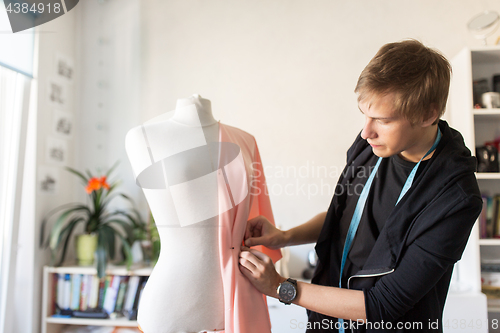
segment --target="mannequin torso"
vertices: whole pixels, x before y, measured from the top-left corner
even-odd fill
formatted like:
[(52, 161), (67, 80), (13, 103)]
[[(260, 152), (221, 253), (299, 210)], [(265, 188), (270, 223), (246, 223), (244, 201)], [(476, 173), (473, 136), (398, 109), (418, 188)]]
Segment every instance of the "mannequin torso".
[(224, 297), (218, 252), (217, 183), (211, 175), (216, 173), (219, 167), (219, 125), (212, 115), (209, 101), (194, 94), (192, 97), (178, 100), (173, 116), (168, 118), (161, 116), (130, 130), (126, 138), (126, 149), (136, 177), (137, 184), (142, 187), (156, 223), (161, 241), (161, 252), (157, 263), (144, 289), (138, 311), (138, 322), (145, 333), (194, 332), (224, 330)]

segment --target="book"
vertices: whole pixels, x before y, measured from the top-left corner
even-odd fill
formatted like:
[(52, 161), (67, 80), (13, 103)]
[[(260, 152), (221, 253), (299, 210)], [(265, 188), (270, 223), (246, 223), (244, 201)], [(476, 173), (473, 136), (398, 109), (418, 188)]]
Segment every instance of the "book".
[(482, 201), (483, 203), (481, 212), (479, 218), (480, 238), (488, 238), (487, 218), (487, 214), (488, 196), (486, 195), (482, 195)]
[(111, 276), (107, 275), (109, 276), (105, 276), (100, 282), (99, 298), (98, 303), (98, 307), (103, 309), (105, 296), (106, 295), (106, 291), (109, 285), (111, 280)]
[(118, 290), (120, 284), (121, 278), (122, 277), (118, 275), (115, 275), (111, 277), (111, 282), (107, 289), (105, 293), (105, 297), (104, 301), (103, 308), (108, 314), (111, 314), (114, 310), (117, 298)]
[(71, 282), (72, 280), (71, 289), (71, 307), (70, 305), (71, 310), (79, 310), (80, 301), (80, 297), (81, 283), (82, 275), (80, 274), (72, 274), (72, 277)]
[(96, 276), (98, 275), (91, 275), (91, 282), (90, 295), (88, 303), (88, 307), (92, 309), (94, 309), (98, 307), (99, 286), (100, 282), (98, 277)]
[(71, 275), (69, 274), (65, 274), (64, 277), (63, 295), (63, 299), (61, 308), (64, 309), (70, 309), (71, 303)]
[(104, 309), (88, 309), (84, 311), (74, 311), (73, 313), (73, 317), (78, 318), (84, 318), (101, 319), (105, 319), (109, 318), (109, 316)]
[(131, 311), (134, 304), (135, 297), (139, 286), (139, 284), (141, 277), (139, 276), (131, 276), (129, 280), (124, 303), (123, 308), (123, 312), (127, 313)]
[(89, 281), (89, 277), (91, 277), (91, 275), (82, 275), (81, 289), (80, 292), (80, 303), (79, 308), (81, 311), (85, 311), (87, 309), (88, 305), (89, 290), (90, 288)]
[(136, 297), (137, 303), (135, 304), (135, 308), (137, 309), (140, 303), (140, 301), (142, 294), (144, 288), (146, 284), (149, 277), (147, 276), (143, 276), (141, 280), (140, 287), (137, 294), (137, 299)]
[(494, 212), (492, 230), (492, 237), (496, 238), (500, 236), (500, 195), (495, 195), (493, 201), (494, 199)]
[(126, 289), (128, 284), (129, 278), (129, 276), (126, 276), (121, 279), (121, 281), (119, 287), (117, 299), (115, 307), (114, 312), (121, 312), (123, 305), (124, 298)]
[[(64, 274), (60, 274), (56, 273), (54, 275), (56, 278), (56, 286), (57, 291), (56, 294), (56, 303), (58, 308), (63, 308), (64, 304)], [(52, 311), (53, 314), (56, 311)]]
[(487, 237), (489, 238), (493, 237), (493, 228), (494, 210), (494, 205), (493, 198), (490, 196), (488, 196), (487, 199)]
[[(51, 296), (50, 296), (52, 300), (51, 304), (51, 308), (50, 310), (53, 314), (58, 312), (58, 298), (62, 298), (62, 294), (60, 297), (60, 295), (62, 287), (60, 287), (59, 280), (59, 274), (56, 273), (51, 275), (53, 288), (49, 289), (50, 291), (51, 289)], [(60, 300), (59, 304), (63, 303)]]
[(483, 203), (481, 212), (478, 218), (480, 233), (480, 238), (484, 239), (493, 238), (500, 238), (500, 195), (491, 196), (483, 193), (482, 196)]
[(127, 313), (127, 316), (129, 320), (136, 320), (137, 318), (137, 310), (139, 305), (142, 292), (146, 284), (149, 277), (150, 276), (141, 276), (139, 283), (138, 289), (135, 296), (134, 301), (132, 308), (132, 310)]

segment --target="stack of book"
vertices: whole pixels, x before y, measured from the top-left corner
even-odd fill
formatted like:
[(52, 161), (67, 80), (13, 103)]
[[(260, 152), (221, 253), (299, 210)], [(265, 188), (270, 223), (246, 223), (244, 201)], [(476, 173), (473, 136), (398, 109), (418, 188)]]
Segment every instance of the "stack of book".
[(479, 217), (480, 238), (500, 238), (500, 195), (490, 196), (482, 193), (483, 207), (481, 213)]
[(131, 320), (136, 320), (137, 310), (142, 292), (149, 276), (131, 276), (107, 275), (103, 279), (99, 280), (96, 275), (82, 274), (62, 274), (54, 273), (53, 303), (53, 312), (56, 316), (65, 315), (74, 317), (95, 318), (108, 318), (109, 316), (118, 317), (124, 316)]

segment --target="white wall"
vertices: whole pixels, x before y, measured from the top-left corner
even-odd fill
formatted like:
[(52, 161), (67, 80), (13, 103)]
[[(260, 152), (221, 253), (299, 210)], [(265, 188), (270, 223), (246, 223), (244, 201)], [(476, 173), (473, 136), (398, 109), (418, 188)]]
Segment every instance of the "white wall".
[[(121, 163), (113, 174), (113, 179), (119, 179), (124, 183), (119, 189), (136, 198), (142, 198), (142, 192), (133, 179), (124, 146), (125, 136), (129, 129), (139, 123), (142, 107), (140, 103), (140, 83), (141, 63), (140, 59), (142, 52), (140, 41), (140, 0), (92, 1), (79, 2), (82, 23), (78, 38), (81, 57), (77, 63), (81, 70), (78, 110), (80, 130), (77, 163), (80, 168), (96, 172), (100, 169), (105, 171), (118, 161)], [(112, 202), (112, 207), (126, 204), (118, 199)], [(146, 201), (137, 202), (147, 214)], [(82, 192), (82, 200), (86, 194)]]
[[(43, 251), (39, 250), (40, 227), (43, 217), (52, 209), (62, 204), (77, 201), (76, 189), (79, 185), (75, 176), (64, 170), (60, 166), (50, 163), (46, 157), (46, 145), (48, 137), (54, 137), (52, 126), (54, 108), (49, 102), (47, 90), (48, 80), (56, 76), (55, 58), (57, 54), (62, 54), (74, 59), (77, 55), (76, 48), (76, 36), (78, 17), (76, 9), (60, 17), (37, 28), (37, 34), (39, 47), (38, 52), (38, 71), (34, 74), (38, 84), (37, 92), (36, 147), (36, 165), (37, 171), (41, 166), (58, 168), (60, 176), (59, 192), (54, 195), (45, 195), (37, 191), (35, 195), (36, 206), (34, 211), (35, 225), (28, 225), (32, 230), (20, 230), (20, 235), (24, 232), (30, 233), (33, 245), (31, 249), (33, 252), (26, 256), (27, 261), (21, 261), (19, 265), (25, 265), (29, 275), (25, 275), (25, 279), (19, 281), (18, 286), (26, 288), (25, 283), (32, 286), (33, 290), (32, 299), (17, 303), (19, 307), (14, 310), (19, 319), (16, 332), (39, 332), (41, 320), (42, 276), (43, 265), (48, 265), (50, 260), (50, 250)], [(70, 100), (63, 110), (74, 115), (78, 119), (75, 109), (75, 94), (78, 89), (77, 82), (72, 85), (68, 86)], [(76, 144), (76, 135), (73, 139), (67, 140), (68, 146), (68, 166), (74, 166), (74, 161), (77, 154), (74, 148)]]
[[(466, 24), (472, 16), (486, 9), (500, 10), (499, 1), (455, 0), (430, 1), (366, 0), (349, 1), (329, 0), (299, 1), (285, 0), (223, 1), (174, 0), (170, 1), (151, 0), (142, 2), (143, 43), (141, 48), (143, 72), (142, 81), (142, 107), (140, 113), (142, 121), (175, 108), (175, 100), (197, 93), (211, 100), (215, 118), (247, 131), (256, 137), (265, 166), (276, 222), (286, 229), (302, 223), (317, 213), (327, 209), (331, 199), (335, 182), (345, 163), (345, 153), (362, 126), (363, 119), (357, 108), (353, 90), (360, 72), (383, 44), (407, 38), (417, 38), (427, 45), (437, 48), (450, 58), (465, 46), (480, 45), (467, 31)], [(304, 177), (282, 176), (278, 173), (281, 169), (292, 168), (298, 171), (302, 167)], [(301, 249), (292, 249), (292, 261), (305, 259), (304, 251), (313, 247), (307, 246)], [(312, 176), (320, 165), (328, 170), (328, 176)], [(292, 264), (291, 275), (299, 275), (303, 268)], [(298, 190), (291, 195), (279, 192), (287, 186)], [(496, 40), (497, 34), (488, 41)]]

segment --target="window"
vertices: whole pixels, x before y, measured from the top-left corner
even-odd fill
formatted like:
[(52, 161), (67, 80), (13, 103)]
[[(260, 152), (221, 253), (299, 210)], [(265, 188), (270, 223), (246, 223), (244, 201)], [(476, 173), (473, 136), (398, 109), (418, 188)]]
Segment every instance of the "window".
[(0, 323), (5, 323), (5, 310), (7, 306), (7, 293), (14, 278), (13, 262), (16, 258), (14, 253), (17, 243), (21, 196), (21, 189), (24, 166), (24, 157), (26, 138), (26, 128), (27, 122), (31, 79), (22, 74), (0, 67), (0, 189)]
[(33, 29), (26, 30), (15, 34), (12, 31), (9, 19), (3, 1), (0, 4), (0, 66), (11, 69), (24, 74), (29, 77), (32, 77), (33, 71), (34, 34), (33, 33)]
[(15, 273), (16, 252), (20, 217), (26, 141), (30, 91), (32, 81), (34, 40), (33, 29), (17, 34), (11, 33), (10, 25), (3, 2), (0, 5), (0, 159), (0, 332), (4, 332), (7, 320), (6, 315), (6, 309), (11, 305), (8, 301), (12, 296)]

